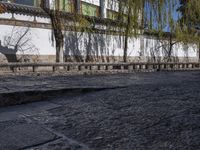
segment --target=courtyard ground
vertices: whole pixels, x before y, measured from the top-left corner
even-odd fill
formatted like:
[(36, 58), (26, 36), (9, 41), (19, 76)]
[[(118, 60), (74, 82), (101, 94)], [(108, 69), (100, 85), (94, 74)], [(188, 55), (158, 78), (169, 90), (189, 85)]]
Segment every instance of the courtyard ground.
[(79, 88), (84, 88), (89, 90), (73, 93), (65, 93), (52, 97), (44, 98), (43, 101), (20, 105), (0, 108), (0, 150), (16, 150), (20, 149), (37, 150), (84, 150), (88, 149), (103, 150), (196, 150), (200, 149), (200, 72), (197, 71), (191, 72), (166, 72), (144, 73), (138, 73), (111, 75), (68, 76), (63, 76), (59, 75), (53, 76), (14, 76), (0, 77), (0, 93), (12, 93), (37, 90), (38, 91), (43, 90)]

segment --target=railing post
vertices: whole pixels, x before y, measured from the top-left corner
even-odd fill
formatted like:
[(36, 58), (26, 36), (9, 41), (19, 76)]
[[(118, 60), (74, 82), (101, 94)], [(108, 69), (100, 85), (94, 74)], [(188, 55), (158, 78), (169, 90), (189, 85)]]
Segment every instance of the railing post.
[(182, 70), (182, 66), (179, 62), (179, 70)]
[(79, 65), (78, 68), (79, 71), (81, 71), (85, 70), (85, 66), (83, 65)]
[(124, 65), (121, 65), (121, 70), (124, 70)]
[(152, 68), (155, 70), (156, 69), (156, 65), (154, 63)]
[(137, 69), (136, 68), (136, 65), (134, 63), (133, 65), (133, 70)]
[(161, 71), (161, 64), (158, 64), (157, 71)]
[(33, 65), (32, 67), (33, 71), (34, 72), (38, 71), (37, 70), (36, 66)]
[(106, 70), (106, 65), (99, 65), (98, 69), (101, 70)]
[(99, 64), (98, 66), (98, 70), (101, 70), (101, 66)]
[(168, 70), (168, 66), (165, 62), (164, 66), (164, 70)]
[(191, 65), (192, 69), (194, 69), (195, 68), (193, 62)]
[(139, 64), (139, 70), (141, 71), (143, 67), (143, 64)]
[(108, 70), (109, 69), (108, 65), (105, 65), (105, 70)]
[(89, 65), (89, 69), (91, 72), (92, 69), (92, 65)]
[(52, 69), (54, 73), (56, 70), (56, 68), (53, 64)]
[(17, 72), (17, 68), (13, 66), (12, 68), (11, 66), (11, 69), (13, 73)]
[(143, 65), (145, 66), (145, 70), (148, 70), (148, 64)]
[(67, 71), (70, 71), (70, 65), (67, 65), (66, 67)]
[(129, 71), (133, 70), (133, 65), (128, 65), (128, 69)]
[(186, 69), (190, 68), (189, 67), (188, 63), (187, 65), (186, 63)]

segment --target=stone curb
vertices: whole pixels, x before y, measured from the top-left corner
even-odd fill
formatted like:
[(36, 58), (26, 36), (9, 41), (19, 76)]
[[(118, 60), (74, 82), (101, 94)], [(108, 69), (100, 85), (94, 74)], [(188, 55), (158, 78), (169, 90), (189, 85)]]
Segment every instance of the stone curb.
[(56, 97), (62, 95), (77, 96), (75, 95), (91, 92), (100, 91), (110, 89), (124, 88), (127, 86), (117, 86), (113, 87), (83, 87), (67, 88), (51, 90), (42, 90), (28, 91), (24, 91), (5, 93), (0, 93), (0, 107), (16, 105), (18, 105), (33, 102), (47, 100), (51, 98)]

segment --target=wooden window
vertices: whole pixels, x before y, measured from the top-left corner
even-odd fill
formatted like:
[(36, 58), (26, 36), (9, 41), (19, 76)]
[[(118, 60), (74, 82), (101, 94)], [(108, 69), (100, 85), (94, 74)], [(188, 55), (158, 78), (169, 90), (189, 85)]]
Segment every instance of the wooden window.
[(75, 1), (73, 0), (57, 0), (55, 3), (55, 8), (59, 10), (68, 12), (73, 13), (75, 9)]
[(81, 2), (81, 10), (83, 15), (92, 16), (99, 17), (99, 13), (100, 15), (99, 11), (100, 12), (99, 8), (100, 9), (98, 6), (88, 3), (84, 2)]
[(112, 10), (109, 10), (108, 8), (107, 13), (107, 18), (114, 20), (117, 20), (118, 18), (118, 12), (116, 12)]
[(114, 20), (122, 19), (120, 20), (123, 21), (127, 21), (127, 14), (126, 16), (127, 12), (126, 3), (124, 1), (120, 0), (121, 1), (117, 0), (108, 0), (107, 11), (107, 18)]
[(12, 3), (20, 4), (24, 5), (33, 6), (39, 7), (40, 5), (40, 0), (2, 0), (4, 1)]
[(34, 6), (36, 7), (40, 7), (41, 1), (42, 0), (34, 0)]

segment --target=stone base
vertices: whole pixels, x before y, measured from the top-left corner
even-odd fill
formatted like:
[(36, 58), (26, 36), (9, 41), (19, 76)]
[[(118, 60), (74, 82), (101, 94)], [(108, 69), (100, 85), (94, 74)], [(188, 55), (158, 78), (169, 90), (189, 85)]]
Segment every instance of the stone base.
[[(104, 56), (100, 57), (94, 57), (90, 56), (90, 60), (86, 61), (84, 57), (81, 57), (81, 58), (77, 56), (76, 57), (66, 56), (65, 58), (65, 62), (106, 62), (104, 63), (113, 62), (123, 62), (123, 57), (121, 56), (112, 56), (108, 57)], [(20, 62), (55, 62), (56, 60), (56, 59), (55, 55), (41, 55), (37, 56), (33, 55), (29, 55), (23, 56), (17, 55), (17, 60)], [(153, 58), (149, 57), (134, 57), (130, 56), (129, 58), (128, 56), (128, 62), (167, 62), (167, 59), (166, 59), (162, 57)], [(199, 62), (199, 58), (197, 57), (172, 57), (170, 62)], [(7, 55), (7, 57), (1, 54), (0, 55), (0, 63), (15, 62), (16, 62), (16, 56), (12, 55)], [(10, 58), (7, 58), (8, 57)]]

